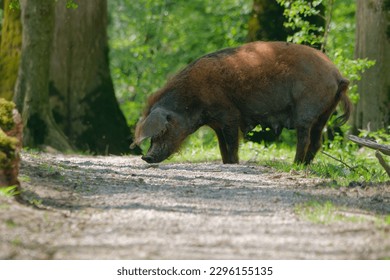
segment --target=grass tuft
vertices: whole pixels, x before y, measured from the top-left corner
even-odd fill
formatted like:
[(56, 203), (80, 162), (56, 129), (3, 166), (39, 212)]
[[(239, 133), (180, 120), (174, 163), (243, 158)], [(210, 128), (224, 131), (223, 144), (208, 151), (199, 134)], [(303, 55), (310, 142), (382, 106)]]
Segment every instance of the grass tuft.
[(11, 197), (18, 195), (20, 193), (18, 189), (18, 186), (14, 185), (15, 186), (1, 187), (0, 188), (0, 196)]

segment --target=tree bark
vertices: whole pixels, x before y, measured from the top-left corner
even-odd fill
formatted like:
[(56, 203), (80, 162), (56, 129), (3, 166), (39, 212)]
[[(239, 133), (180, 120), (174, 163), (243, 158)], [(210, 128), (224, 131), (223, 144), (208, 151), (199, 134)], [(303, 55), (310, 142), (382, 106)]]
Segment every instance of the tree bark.
[(106, 0), (85, 1), (79, 1), (77, 9), (66, 9), (65, 0), (57, 2), (56, 9), (56, 15), (52, 57), (50, 65), (50, 101), (55, 120), (76, 148), (98, 154), (120, 154), (129, 152), (129, 146), (131, 142), (130, 131), (116, 99), (108, 62), (107, 17), (107, 5)]
[(383, 128), (387, 128), (390, 123), (390, 77), (389, 79), (390, 67), (390, 4), (388, 0), (357, 0), (357, 13), (356, 18), (357, 20), (355, 58), (368, 58), (376, 61), (375, 65), (364, 72), (361, 79), (358, 83), (358, 90), (360, 94), (360, 99), (355, 109), (353, 124), (355, 130), (362, 129), (373, 131)]
[(349, 135), (348, 139), (360, 145), (362, 145), (379, 151), (386, 155), (390, 156), (390, 147), (389, 145), (385, 145), (379, 144), (369, 139), (361, 138), (353, 135)]
[(14, 93), (14, 89), (17, 77), (20, 58), (22, 34), (22, 29), (20, 17), (20, 9), (9, 9), (10, 0), (6, 0), (2, 3), (4, 4), (3, 20), (1, 28), (0, 57), (0, 97), (10, 101), (13, 97)]
[(49, 101), (49, 92), (48, 88), (49, 80), (49, 68), (52, 38), (54, 27), (54, 0), (20, 0), (22, 15), (23, 32), (22, 39), (22, 51), (18, 77), (16, 85), (14, 98), (18, 111), (22, 113), (24, 132), (24, 136), (23, 140), (24, 146), (34, 147), (49, 146), (61, 151), (70, 150), (71, 148), (66, 138), (54, 121), (50, 108)]

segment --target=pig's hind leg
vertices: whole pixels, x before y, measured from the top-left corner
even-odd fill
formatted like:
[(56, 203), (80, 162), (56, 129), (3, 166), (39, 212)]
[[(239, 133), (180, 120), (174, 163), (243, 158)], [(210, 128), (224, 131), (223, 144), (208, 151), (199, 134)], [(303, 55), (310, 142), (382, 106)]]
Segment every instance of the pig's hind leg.
[(305, 158), (304, 161), (305, 164), (310, 164), (321, 147), (322, 145), (322, 133), (325, 126), (329, 117), (329, 113), (327, 111), (326, 113), (320, 116), (318, 120), (314, 124), (311, 129), (310, 138), (310, 144)]
[(305, 161), (306, 157), (310, 144), (310, 126), (301, 126), (297, 127), (297, 142), (296, 153), (295, 157), (294, 162), (298, 164), (307, 164), (306, 159)]

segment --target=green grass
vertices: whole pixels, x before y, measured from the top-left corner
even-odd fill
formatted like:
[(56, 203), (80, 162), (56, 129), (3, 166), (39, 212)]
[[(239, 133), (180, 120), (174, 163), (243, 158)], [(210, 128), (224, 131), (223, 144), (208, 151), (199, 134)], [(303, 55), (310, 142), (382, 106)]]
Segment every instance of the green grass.
[(17, 186), (15, 185), (16, 186), (0, 187), (0, 196), (10, 197), (18, 195), (20, 193)]
[(384, 219), (384, 221), (386, 225), (390, 225), (390, 215), (387, 215)]
[(6, 226), (9, 228), (15, 228), (17, 226), (14, 220), (12, 219), (7, 219), (5, 222)]
[(390, 215), (385, 216), (381, 215), (375, 215), (360, 213), (354, 213), (350, 211), (346, 208), (341, 206), (337, 206), (330, 201), (321, 202), (317, 201), (308, 201), (308, 202), (297, 204), (294, 209), (295, 213), (301, 218), (309, 221), (316, 224), (322, 224), (326, 225), (335, 223), (340, 222), (354, 223), (369, 222), (373, 222), (376, 226), (381, 227), (390, 225)]
[[(289, 134), (282, 134), (282, 141), (279, 143), (272, 143), (267, 146), (260, 144), (242, 140), (240, 141), (239, 156), (241, 163), (248, 162), (271, 167), (278, 171), (289, 172), (292, 170), (299, 172), (304, 172), (306, 176), (320, 177), (329, 180), (331, 186), (345, 186), (362, 183), (367, 184), (381, 183), (389, 181), (389, 177), (378, 162), (375, 156), (375, 151), (367, 148), (361, 149), (355, 144), (349, 141), (346, 142), (340, 141), (333, 142), (323, 146), (323, 150), (327, 155), (319, 151), (312, 164), (308, 166), (297, 165), (293, 163), (295, 152), (295, 138), (293, 133), (287, 132)], [(222, 162), (216, 137), (211, 129), (204, 127), (189, 137), (179, 152), (172, 156), (168, 162)], [(147, 150), (147, 143), (143, 150)]]
[(302, 218), (311, 222), (318, 224), (329, 224), (337, 222), (362, 222), (366, 220), (362, 217), (351, 215), (353, 216), (347, 216), (341, 213), (340, 208), (336, 206), (331, 202), (327, 201), (323, 203), (316, 201), (310, 201), (302, 204), (298, 204), (295, 208), (295, 213)]

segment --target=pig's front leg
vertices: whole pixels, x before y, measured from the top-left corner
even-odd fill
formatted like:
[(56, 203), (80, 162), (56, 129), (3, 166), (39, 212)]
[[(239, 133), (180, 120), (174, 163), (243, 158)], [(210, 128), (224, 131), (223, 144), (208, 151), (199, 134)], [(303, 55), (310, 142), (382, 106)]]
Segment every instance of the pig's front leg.
[(219, 146), (222, 157), (223, 163), (226, 164), (234, 164), (239, 162), (238, 155), (238, 142), (239, 138), (238, 133), (238, 126), (226, 126), (222, 129), (219, 128), (215, 130), (218, 138)]

